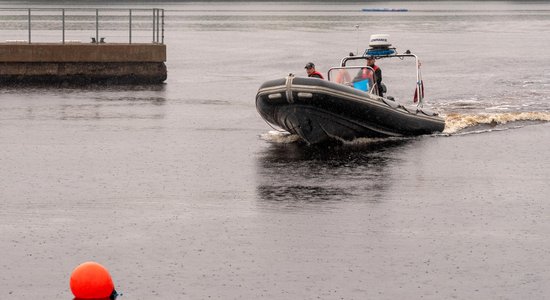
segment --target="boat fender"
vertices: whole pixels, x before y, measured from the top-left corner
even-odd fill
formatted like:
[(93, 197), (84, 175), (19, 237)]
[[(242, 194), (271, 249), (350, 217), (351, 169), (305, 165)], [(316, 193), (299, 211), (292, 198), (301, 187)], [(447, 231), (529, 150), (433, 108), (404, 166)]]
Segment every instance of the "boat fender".
[(286, 91), (285, 91), (288, 104), (289, 103), (294, 103), (294, 100), (292, 92), (292, 82), (294, 78), (294, 74), (290, 73), (286, 78)]

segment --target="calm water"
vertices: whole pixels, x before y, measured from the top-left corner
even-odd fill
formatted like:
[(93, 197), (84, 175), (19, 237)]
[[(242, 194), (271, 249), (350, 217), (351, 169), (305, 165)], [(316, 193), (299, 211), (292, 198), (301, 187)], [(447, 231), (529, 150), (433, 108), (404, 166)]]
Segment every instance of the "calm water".
[[(166, 42), (168, 46), (168, 79), (163, 86), (70, 88), (4, 87), (0, 90), (0, 299), (71, 299), (69, 276), (74, 267), (87, 260), (98, 261), (110, 270), (117, 290), (131, 299), (543, 299), (550, 294), (549, 190), (550, 170), (550, 72), (550, 4), (542, 2), (381, 2), (333, 4), (309, 2), (287, 3), (177, 3), (137, 4), (131, 7), (158, 7), (166, 9)], [(388, 33), (399, 51), (410, 49), (421, 57), (428, 105), (448, 118), (445, 134), (398, 140), (359, 141), (331, 149), (307, 148), (277, 134), (257, 115), (253, 101), (261, 82), (293, 73), (304, 76), (303, 64), (313, 60), (323, 73), (351, 51), (363, 51), (372, 33)], [(408, 8), (407, 13), (364, 13), (363, 7)], [(0, 40), (11, 39), (14, 29), (0, 31)], [(108, 41), (125, 33), (107, 29)], [(0, 2), (4, 8), (16, 6), (11, 2)], [(28, 2), (17, 7), (46, 5)]]

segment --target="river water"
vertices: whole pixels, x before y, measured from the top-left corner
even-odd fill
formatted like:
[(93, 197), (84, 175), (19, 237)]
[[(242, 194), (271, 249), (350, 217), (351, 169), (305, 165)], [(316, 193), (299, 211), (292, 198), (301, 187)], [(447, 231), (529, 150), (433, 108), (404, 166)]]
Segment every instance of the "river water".
[[(330, 3), (326, 2), (132, 3), (133, 8), (165, 8), (168, 79), (162, 86), (2, 87), (0, 93), (0, 299), (72, 299), (68, 281), (73, 268), (89, 259), (107, 266), (123, 299), (544, 299), (550, 294), (549, 212), (550, 148), (550, 4), (543, 2), (506, 1)], [(303, 65), (312, 60), (323, 74), (350, 52), (364, 51), (370, 34), (387, 33), (399, 52), (409, 49), (421, 57), (427, 105), (447, 118), (445, 133), (408, 139), (362, 140), (327, 149), (307, 147), (271, 129), (255, 112), (255, 93), (262, 82), (293, 73), (304, 77)], [(79, 6), (72, 3), (3, 2), (2, 7)], [(406, 8), (409, 12), (362, 12), (361, 8)], [(106, 41), (125, 33), (111, 31)], [(108, 4), (87, 2), (88, 7), (103, 7)], [(5, 30), (1, 39), (10, 39), (13, 31)], [(108, 7), (129, 8), (129, 4), (112, 4)]]

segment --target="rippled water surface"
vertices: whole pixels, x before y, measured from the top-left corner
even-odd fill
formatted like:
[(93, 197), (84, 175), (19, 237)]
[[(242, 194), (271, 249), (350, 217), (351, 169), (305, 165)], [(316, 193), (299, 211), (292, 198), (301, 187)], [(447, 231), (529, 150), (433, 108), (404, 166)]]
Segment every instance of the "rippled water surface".
[[(212, 2), (109, 4), (109, 8), (165, 8), (166, 18), (165, 42), (168, 48), (168, 80), (161, 86), (0, 87), (0, 299), (72, 299), (68, 277), (76, 265), (93, 259), (109, 268), (116, 287), (127, 299), (451, 299), (544, 299), (550, 292), (549, 222), (550, 136), (550, 51), (550, 5), (543, 1), (428, 2), (321, 3), (317, 2)], [(411, 50), (421, 58), (427, 105), (446, 117), (447, 127), (443, 134), (406, 139), (362, 140), (329, 148), (311, 148), (297, 142), (295, 137), (274, 131), (257, 114), (254, 101), (257, 88), (265, 81), (294, 73), (304, 77), (303, 65), (313, 60), (323, 74), (350, 52), (364, 51), (370, 34), (387, 33), (399, 51)], [(107, 3), (2, 2), (2, 7), (105, 7)], [(19, 39), (21, 32), (12, 19), (1, 19), (0, 40)], [(126, 38), (124, 29), (112, 24), (101, 32), (108, 42)], [(84, 26), (70, 32), (71, 39), (87, 40), (96, 33)], [(36, 32), (43, 39), (58, 38), (45, 19)], [(408, 12), (362, 12), (364, 8), (407, 8)], [(386, 79), (391, 80), (391, 67), (381, 64)]]

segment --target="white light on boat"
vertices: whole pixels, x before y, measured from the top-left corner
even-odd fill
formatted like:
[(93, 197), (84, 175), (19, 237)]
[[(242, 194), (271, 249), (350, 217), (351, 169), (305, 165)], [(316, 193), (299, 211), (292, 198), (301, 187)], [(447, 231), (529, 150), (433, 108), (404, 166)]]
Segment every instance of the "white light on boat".
[(312, 93), (300, 92), (296, 95), (298, 95), (298, 97), (303, 98), (312, 98), (313, 96), (313, 94)]

